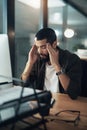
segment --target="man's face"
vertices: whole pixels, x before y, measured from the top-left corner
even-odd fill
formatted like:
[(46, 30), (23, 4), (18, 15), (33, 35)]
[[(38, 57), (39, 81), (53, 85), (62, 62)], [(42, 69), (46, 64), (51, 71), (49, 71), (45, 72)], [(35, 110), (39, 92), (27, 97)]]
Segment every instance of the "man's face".
[(37, 48), (38, 53), (42, 59), (42, 60), (49, 61), (49, 54), (47, 50), (47, 40), (45, 39), (41, 40), (35, 40), (35, 44)]

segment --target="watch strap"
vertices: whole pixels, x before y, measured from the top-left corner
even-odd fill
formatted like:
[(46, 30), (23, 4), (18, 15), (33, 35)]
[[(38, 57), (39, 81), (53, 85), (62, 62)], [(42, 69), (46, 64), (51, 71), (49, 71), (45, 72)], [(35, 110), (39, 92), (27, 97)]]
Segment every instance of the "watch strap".
[(65, 69), (63, 68), (58, 72), (56, 72), (57, 77), (58, 76), (65, 73)]

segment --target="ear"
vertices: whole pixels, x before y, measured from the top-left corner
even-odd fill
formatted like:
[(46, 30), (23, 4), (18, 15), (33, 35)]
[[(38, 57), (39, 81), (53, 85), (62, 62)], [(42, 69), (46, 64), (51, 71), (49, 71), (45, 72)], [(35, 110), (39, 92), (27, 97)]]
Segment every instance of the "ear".
[(56, 49), (57, 43), (57, 41), (54, 41), (52, 45), (53, 48)]

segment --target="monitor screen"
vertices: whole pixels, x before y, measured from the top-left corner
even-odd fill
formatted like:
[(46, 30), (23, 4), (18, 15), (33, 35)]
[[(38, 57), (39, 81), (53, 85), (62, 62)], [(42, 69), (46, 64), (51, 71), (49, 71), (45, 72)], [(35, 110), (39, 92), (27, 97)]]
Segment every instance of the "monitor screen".
[[(12, 77), (11, 63), (10, 58), (9, 45), (8, 38), (7, 34), (0, 34), (0, 83), (5, 82), (11, 82), (12, 80), (8, 78), (3, 77), (5, 76), (8, 77)], [(8, 84), (4, 85), (0, 85), (0, 89), (7, 87), (10, 87), (11, 84), (6, 85)]]

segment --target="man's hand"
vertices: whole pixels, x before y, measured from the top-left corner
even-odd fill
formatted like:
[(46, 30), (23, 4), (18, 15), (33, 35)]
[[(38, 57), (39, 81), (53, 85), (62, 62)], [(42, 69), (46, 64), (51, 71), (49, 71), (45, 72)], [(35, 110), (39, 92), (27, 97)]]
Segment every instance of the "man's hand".
[(32, 66), (36, 61), (38, 57), (37, 50), (37, 49), (36, 45), (33, 45), (29, 53), (28, 60), (28, 61)]
[(32, 69), (32, 68), (38, 57), (37, 50), (37, 48), (34, 44), (30, 51), (28, 56), (28, 60), (26, 64), (25, 68), (21, 76), (22, 80), (26, 81), (28, 78)]
[[(61, 67), (59, 63), (59, 51), (53, 48), (52, 47), (49, 43), (47, 46), (48, 54), (49, 52), (50, 61), (54, 68), (55, 68), (56, 72), (59, 72), (61, 69)], [(65, 74), (61, 74), (59, 77), (60, 82), (66, 92), (68, 87), (68, 86), (70, 82), (70, 78), (64, 73)]]
[(53, 48), (52, 47), (48, 42), (47, 46), (48, 54), (49, 52), (50, 61), (54, 68), (56, 69), (56, 67), (60, 66), (58, 60), (59, 62), (59, 51)]

